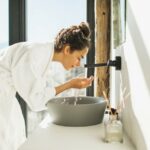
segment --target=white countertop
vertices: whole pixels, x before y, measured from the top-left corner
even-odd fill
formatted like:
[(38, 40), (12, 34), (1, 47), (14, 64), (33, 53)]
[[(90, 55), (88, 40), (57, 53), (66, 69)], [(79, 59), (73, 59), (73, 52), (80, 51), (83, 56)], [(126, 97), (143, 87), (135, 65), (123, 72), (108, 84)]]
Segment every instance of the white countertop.
[(124, 142), (122, 143), (106, 143), (103, 141), (104, 135), (104, 130), (103, 123), (97, 125), (82, 127), (68, 127), (56, 125), (52, 123), (51, 122), (48, 118), (46, 118), (35, 131), (32, 135), (30, 135), (26, 142), (23, 144), (19, 150), (101, 150), (136, 150), (125, 135), (124, 136)]

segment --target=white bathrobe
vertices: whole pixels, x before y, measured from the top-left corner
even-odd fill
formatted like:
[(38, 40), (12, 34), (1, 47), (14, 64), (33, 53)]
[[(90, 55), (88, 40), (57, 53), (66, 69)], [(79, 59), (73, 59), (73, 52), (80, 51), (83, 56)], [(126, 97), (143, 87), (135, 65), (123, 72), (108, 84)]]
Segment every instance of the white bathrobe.
[(23, 117), (19, 103), (15, 96), (17, 91), (20, 95), (26, 102), (30, 108), (34, 111), (38, 111), (42, 110), (46, 108), (45, 104), (47, 103), (49, 99), (55, 96), (56, 92), (54, 87), (48, 81), (50, 71), (49, 66), (52, 60), (54, 50), (53, 43), (37, 43), (21, 42), (4, 49), (0, 50), (0, 150), (17, 150), (20, 145), (25, 141), (25, 125)]

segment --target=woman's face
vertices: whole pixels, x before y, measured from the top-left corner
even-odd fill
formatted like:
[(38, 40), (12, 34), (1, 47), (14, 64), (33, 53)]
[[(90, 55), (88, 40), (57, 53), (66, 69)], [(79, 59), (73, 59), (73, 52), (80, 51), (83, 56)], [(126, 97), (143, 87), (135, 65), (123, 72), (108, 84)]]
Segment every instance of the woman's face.
[(79, 51), (80, 50), (75, 50), (75, 51), (71, 53), (69, 48), (67, 51), (66, 51), (63, 63), (65, 69), (68, 70), (73, 68), (76, 67), (80, 66), (81, 59), (82, 59), (86, 56), (88, 52), (88, 48), (85, 48), (83, 49)]

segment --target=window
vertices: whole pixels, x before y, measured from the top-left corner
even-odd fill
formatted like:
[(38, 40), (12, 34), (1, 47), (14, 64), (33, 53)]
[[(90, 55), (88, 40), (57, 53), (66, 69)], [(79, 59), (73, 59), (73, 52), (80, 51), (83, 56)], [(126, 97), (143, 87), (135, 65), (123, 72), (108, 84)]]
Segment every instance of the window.
[[(27, 3), (27, 41), (38, 41), (42, 42), (53, 41), (56, 35), (62, 28), (67, 27), (74, 24), (78, 24), (83, 21), (86, 21), (86, 0), (75, 0), (77, 1), (71, 0), (47, 0), (43, 1), (39, 0), (28, 0)], [(41, 120), (45, 114), (45, 112), (35, 113), (34, 113), (29, 110), (28, 113), (28, 133), (29, 135), (32, 131), (37, 125)], [(85, 69), (83, 68), (84, 69), (78, 68), (80, 69), (74, 69), (70, 72), (60, 72), (62, 77), (63, 73), (65, 74), (65, 79), (67, 80), (71, 77), (85, 74)], [(80, 95), (85, 95), (85, 90), (81, 91)], [(75, 94), (79, 93), (75, 91), (71, 91)], [(70, 94), (69, 91), (68, 94)]]
[(82, 21), (86, 21), (86, 0), (79, 0), (75, 1), (71, 0), (45, 0), (44, 2), (40, 0), (28, 0), (27, 5), (27, 23), (28, 21), (27, 30), (27, 40), (30, 41), (48, 41), (53, 40), (53, 39), (59, 30), (63, 28), (71, 25), (80, 23)]
[(0, 23), (1, 21), (0, 26), (0, 49), (4, 47), (8, 46), (9, 41), (8, 32), (8, 0), (2, 0), (4, 1), (0, 1)]

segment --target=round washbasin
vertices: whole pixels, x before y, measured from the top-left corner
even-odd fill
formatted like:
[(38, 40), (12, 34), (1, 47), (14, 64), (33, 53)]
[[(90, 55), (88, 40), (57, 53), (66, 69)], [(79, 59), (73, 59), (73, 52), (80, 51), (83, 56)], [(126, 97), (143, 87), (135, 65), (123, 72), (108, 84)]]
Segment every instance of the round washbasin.
[(92, 97), (86, 96), (88, 97), (61, 97), (50, 99), (48, 103), (47, 102), (48, 111), (52, 119), (53, 123), (58, 124), (56, 125), (71, 126), (86, 126), (95, 125), (101, 123), (103, 118), (104, 113), (106, 106), (106, 101), (101, 97)]

